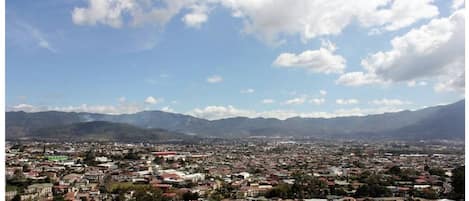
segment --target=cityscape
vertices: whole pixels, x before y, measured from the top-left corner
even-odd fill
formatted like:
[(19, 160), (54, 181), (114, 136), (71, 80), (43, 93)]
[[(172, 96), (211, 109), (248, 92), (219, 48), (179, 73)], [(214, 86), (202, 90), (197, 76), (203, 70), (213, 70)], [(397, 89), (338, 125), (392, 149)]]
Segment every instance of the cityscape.
[(0, 92), (3, 116), (0, 125), (2, 173), (0, 200), (17, 201), (456, 201), (465, 200), (466, 139), (465, 64), (465, 0), (105, 0), (7, 0), (0, 4), (4, 37), (0, 82), (5, 87)]
[(197, 144), (154, 144), (98, 143), (88, 142), (74, 143), (70, 142), (58, 143), (36, 142), (7, 142), (6, 153), (7, 200), (172, 200), (354, 200), (432, 200), (446, 198), (461, 199), (464, 192), (464, 144), (459, 142), (442, 141), (406, 143), (400, 142), (321, 141), (308, 139), (274, 138), (257, 137), (248, 139), (206, 139)]
[[(183, 115), (158, 111), (149, 111), (127, 115), (107, 115), (91, 113), (45, 112), (30, 113), (20, 112), (7, 112), (6, 119), (6, 200), (206, 200), (335, 200), (339, 201), (368, 200), (386, 201), (415, 200), (464, 200), (464, 184), (465, 152), (464, 129), (464, 100), (448, 105), (428, 108), (423, 110), (392, 113), (372, 116), (324, 119), (306, 118), (294, 118), (283, 120), (239, 117), (211, 121)], [(367, 125), (370, 121), (379, 126)]]

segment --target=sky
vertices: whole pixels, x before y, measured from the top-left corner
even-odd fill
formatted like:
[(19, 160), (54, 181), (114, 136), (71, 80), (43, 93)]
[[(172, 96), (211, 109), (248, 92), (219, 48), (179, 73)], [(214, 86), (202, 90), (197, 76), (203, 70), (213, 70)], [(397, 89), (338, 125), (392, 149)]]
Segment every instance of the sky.
[(274, 0), (72, 0), (65, 1), (47, 0), (36, 1), (6, 0), (6, 110), (33, 112), (51, 110), (116, 114), (133, 113), (145, 110), (158, 110), (187, 114), (206, 119), (218, 119), (238, 116), (255, 117), (270, 117), (284, 119), (296, 116), (307, 117), (329, 117), (363, 115), (416, 109), (455, 102), (464, 98), (465, 76), (465, 30), (464, 0), (375, 0), (294, 0), (290, 1)]

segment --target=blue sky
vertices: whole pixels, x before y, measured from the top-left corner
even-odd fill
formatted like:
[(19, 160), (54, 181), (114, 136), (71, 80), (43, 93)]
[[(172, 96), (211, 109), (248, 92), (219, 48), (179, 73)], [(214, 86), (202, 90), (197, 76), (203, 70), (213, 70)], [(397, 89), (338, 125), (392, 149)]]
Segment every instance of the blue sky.
[(7, 110), (40, 111), (45, 110), (79, 111), (109, 113), (130, 113), (146, 110), (161, 110), (188, 114), (209, 119), (215, 119), (235, 116), (288, 118), (293, 116), (326, 117), (373, 114), (450, 103), (464, 98), (464, 6), (460, 1), (430, 0), (415, 1), (387, 0), (372, 2), (362, 1), (349, 5), (351, 1), (288, 1), (258, 1), (214, 0), (206, 1), (176, 0), (170, 1), (130, 0), (8, 1), (6, 5), (6, 94)]

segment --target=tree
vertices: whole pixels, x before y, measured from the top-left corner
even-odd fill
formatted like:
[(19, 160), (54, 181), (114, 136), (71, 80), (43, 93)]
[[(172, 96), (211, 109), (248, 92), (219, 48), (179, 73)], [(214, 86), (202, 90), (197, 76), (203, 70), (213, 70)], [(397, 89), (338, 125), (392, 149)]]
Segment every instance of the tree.
[(282, 198), (289, 198), (290, 195), (292, 191), (290, 185), (282, 183), (276, 186), (267, 192), (265, 196), (268, 198), (275, 198), (273, 197)]
[(375, 184), (367, 184), (358, 188), (355, 194), (358, 197), (381, 197), (390, 196), (391, 194), (390, 190), (383, 186), (382, 186)]
[(21, 198), (19, 194), (17, 194), (17, 196), (16, 194), (12, 200), (13, 201), (21, 201)]
[(53, 197), (53, 201), (65, 201), (64, 197), (62, 195), (58, 195)]
[(197, 193), (193, 193), (189, 191), (185, 192), (182, 196), (182, 198), (184, 201), (188, 201), (197, 200), (199, 198), (199, 194)]
[(394, 166), (390, 168), (388, 172), (393, 175), (400, 175), (402, 171), (401, 170), (399, 166)]
[(161, 190), (149, 187), (144, 187), (146, 188), (136, 188), (133, 200), (138, 201), (166, 201), (167, 199), (162, 195), (162, 191)]
[(465, 172), (465, 166), (461, 166), (454, 169), (453, 169), (451, 178), (452, 182), (453, 192), (455, 199), (462, 199), (464, 198), (465, 184), (465, 175), (464, 170)]
[(164, 159), (161, 157), (155, 157), (153, 161), (153, 163), (158, 164), (159, 165), (163, 163)]
[(132, 151), (129, 151), (124, 157), (124, 159), (131, 160), (135, 160), (139, 159), (138, 156), (138, 154)]
[(444, 177), (445, 175), (445, 171), (441, 168), (431, 168), (428, 170), (429, 174), (434, 175), (441, 176), (439, 177)]
[(85, 153), (84, 161), (83, 161), (86, 165), (91, 166), (93, 166), (97, 164), (97, 162), (95, 160), (96, 156), (94, 151), (90, 150)]

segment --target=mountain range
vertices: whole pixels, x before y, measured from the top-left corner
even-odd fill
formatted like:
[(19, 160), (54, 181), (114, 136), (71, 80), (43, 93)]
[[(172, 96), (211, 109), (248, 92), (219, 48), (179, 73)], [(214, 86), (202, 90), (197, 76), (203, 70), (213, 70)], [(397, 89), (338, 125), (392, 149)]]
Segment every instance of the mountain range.
[(408, 110), (397, 112), (371, 115), (329, 118), (309, 118), (295, 117), (283, 120), (272, 118), (256, 118), (238, 117), (215, 120), (207, 120), (187, 115), (157, 111), (146, 111), (130, 114), (111, 115), (106, 114), (49, 111), (32, 113), (22, 112), (6, 112), (6, 139), (31, 138), (44, 138), (65, 136), (70, 139), (81, 138), (91, 139), (100, 138), (111, 140), (138, 140), (184, 138), (191, 136), (239, 137), (260, 136), (288, 136), (301, 137), (306, 136), (310, 137), (334, 139), (405, 139), (410, 140), (443, 139), (457, 140), (464, 139), (465, 131), (465, 101), (461, 100), (452, 104), (436, 106), (413, 111)]

